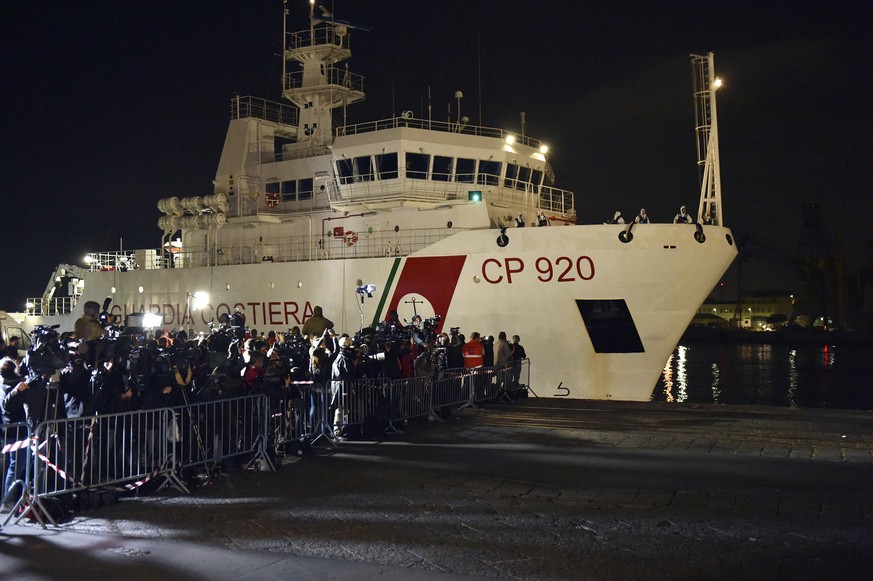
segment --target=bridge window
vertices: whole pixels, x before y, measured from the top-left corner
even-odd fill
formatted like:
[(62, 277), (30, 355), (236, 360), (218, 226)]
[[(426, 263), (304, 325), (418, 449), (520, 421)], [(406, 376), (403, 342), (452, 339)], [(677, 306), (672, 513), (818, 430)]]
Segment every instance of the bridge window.
[(504, 181), (504, 186), (510, 188), (516, 187), (516, 179), (518, 175), (518, 170), (519, 168), (517, 164), (507, 164), (506, 175)]
[(531, 169), (528, 167), (520, 166), (518, 174), (518, 179), (515, 186), (517, 190), (526, 190), (530, 182), (531, 176)]
[(432, 179), (436, 181), (451, 181), (454, 158), (443, 156), (434, 156), (434, 162), (432, 175)]
[(469, 183), (474, 183), (475, 179), (476, 163), (475, 159), (458, 158), (457, 160), (455, 178), (456, 182)]
[(430, 163), (430, 154), (414, 153), (406, 152), (406, 176), (411, 179), (420, 179), (424, 180), (428, 178), (428, 175)]
[(479, 172), (477, 180), (477, 183), (483, 185), (498, 185), (502, 167), (502, 163), (497, 161), (481, 160), (479, 166)]
[(352, 183), (354, 179), (354, 173), (352, 160), (343, 158), (336, 160), (336, 172), (339, 179), (339, 183), (343, 185)]
[(371, 157), (369, 156), (354, 157), (355, 181), (371, 181), (374, 179), (372, 167)]
[(396, 152), (383, 154), (377, 154), (375, 158), (378, 174), (380, 180), (397, 179), (398, 177), (398, 156)]
[(296, 180), (282, 181), (280, 191), (281, 195), (281, 199), (283, 202), (294, 201), (296, 200), (297, 188), (297, 184)]
[(306, 178), (300, 179), (297, 183), (297, 194), (298, 200), (307, 200), (313, 198), (313, 178)]
[(535, 193), (539, 193), (543, 178), (543, 174), (542, 170), (537, 170), (535, 168), (532, 172), (531, 182), (532, 186), (532, 191)]

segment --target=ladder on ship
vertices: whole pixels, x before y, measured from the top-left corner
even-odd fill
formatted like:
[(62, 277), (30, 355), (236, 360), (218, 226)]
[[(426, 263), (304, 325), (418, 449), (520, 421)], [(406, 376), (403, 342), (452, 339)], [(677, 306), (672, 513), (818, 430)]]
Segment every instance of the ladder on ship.
[(721, 188), (718, 143), (716, 100), (715, 94), (722, 82), (715, 76), (714, 63), (714, 56), (711, 52), (706, 55), (692, 55), (692, 71), (695, 112), (695, 128), (697, 145), (698, 165), (702, 168), (701, 183), (701, 191), (698, 211), (697, 222), (702, 224), (706, 215), (711, 216), (713, 225), (724, 225), (724, 217), (721, 199)]

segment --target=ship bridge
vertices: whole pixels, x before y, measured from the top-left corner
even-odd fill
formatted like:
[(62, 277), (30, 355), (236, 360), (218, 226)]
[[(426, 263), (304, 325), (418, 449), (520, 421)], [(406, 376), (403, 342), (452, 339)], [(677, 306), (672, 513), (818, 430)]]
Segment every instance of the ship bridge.
[(545, 155), (548, 149), (538, 140), (501, 129), (415, 118), (409, 111), (399, 117), (338, 128), (336, 139), (331, 149), (336, 186), (331, 192), (331, 208), (340, 211), (387, 209), (400, 206), (428, 208), (484, 201), (494, 207), (531, 208), (575, 219), (573, 193), (546, 185), (554, 176)]

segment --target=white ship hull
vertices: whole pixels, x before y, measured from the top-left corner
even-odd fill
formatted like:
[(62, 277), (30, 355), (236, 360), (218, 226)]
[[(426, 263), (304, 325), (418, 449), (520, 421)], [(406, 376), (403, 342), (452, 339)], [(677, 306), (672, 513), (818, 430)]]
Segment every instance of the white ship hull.
[[(413, 309), (424, 317), (440, 315), (442, 328), (459, 327), (468, 337), (472, 331), (496, 336), (499, 331), (520, 335), (531, 362), (531, 386), (539, 396), (648, 401), (665, 363), (694, 314), (737, 254), (728, 229), (704, 226), (705, 242), (696, 242), (694, 225), (653, 224), (635, 227), (633, 241), (622, 244), (617, 235), (626, 227), (604, 225), (514, 229), (507, 231), (508, 245), (497, 246), (498, 230), (463, 231), (410, 256), (151, 270), (89, 272), (81, 300), (101, 301), (111, 296), (110, 313), (121, 315), (144, 311), (162, 314), (162, 328), (205, 330), (219, 315), (241, 309), (251, 329), (284, 331), (303, 322), (319, 304), (340, 330), (351, 333), (385, 319), (390, 309), (396, 309), (402, 321), (412, 319)], [(607, 346), (613, 352), (598, 352), (587, 327), (596, 313), (584, 320), (577, 301), (624, 300), (642, 347), (639, 352), (619, 352), (625, 345)], [(193, 313), (189, 292), (208, 291), (211, 302)], [(69, 329), (75, 317), (59, 319), (31, 317), (30, 324), (56, 322)], [(371, 299), (356, 293), (360, 281), (377, 287)]]

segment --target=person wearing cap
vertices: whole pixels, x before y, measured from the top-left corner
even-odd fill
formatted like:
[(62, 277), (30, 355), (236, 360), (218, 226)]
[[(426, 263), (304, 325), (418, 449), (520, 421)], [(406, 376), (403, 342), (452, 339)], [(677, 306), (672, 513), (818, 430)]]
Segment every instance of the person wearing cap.
[(343, 421), (346, 411), (346, 401), (350, 395), (347, 382), (354, 379), (355, 359), (355, 353), (352, 347), (352, 340), (349, 335), (343, 334), (338, 341), (339, 352), (333, 362), (331, 369), (331, 400), (329, 409), (334, 410), (334, 433), (336, 437), (340, 437)]
[(687, 213), (686, 206), (682, 205), (680, 208), (679, 212), (674, 218), (673, 223), (676, 224), (676, 223), (689, 224), (691, 223), (691, 217)]

